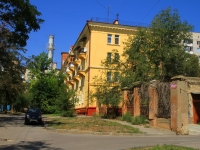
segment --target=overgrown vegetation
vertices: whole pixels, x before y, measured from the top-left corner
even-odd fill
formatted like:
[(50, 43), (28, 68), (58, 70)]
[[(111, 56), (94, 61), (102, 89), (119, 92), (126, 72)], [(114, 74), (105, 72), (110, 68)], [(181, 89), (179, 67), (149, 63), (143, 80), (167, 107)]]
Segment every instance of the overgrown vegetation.
[(132, 122), (133, 116), (128, 112), (122, 116), (122, 119), (123, 121)]
[(134, 125), (144, 125), (149, 123), (148, 118), (147, 118), (143, 116), (142, 115), (133, 117), (128, 111), (127, 113), (122, 116), (122, 120), (125, 121), (129, 122)]

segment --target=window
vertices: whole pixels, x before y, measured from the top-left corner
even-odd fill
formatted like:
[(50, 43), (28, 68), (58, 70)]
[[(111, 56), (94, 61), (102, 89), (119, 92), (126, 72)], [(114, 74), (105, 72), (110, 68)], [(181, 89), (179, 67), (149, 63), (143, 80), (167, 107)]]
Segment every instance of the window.
[(79, 82), (76, 82), (76, 90), (78, 90)]
[(200, 49), (200, 41), (197, 41), (197, 45), (199, 46)]
[(114, 62), (119, 62), (119, 53), (115, 53), (114, 60)]
[(119, 35), (115, 35), (115, 44), (117, 44), (118, 46), (119, 42)]
[(108, 44), (112, 44), (112, 34), (108, 34), (107, 42)]
[(189, 44), (193, 43), (193, 39), (186, 39), (185, 38), (184, 43)]
[(114, 72), (114, 82), (118, 82), (119, 80), (119, 72)]
[(111, 59), (112, 54), (113, 53), (109, 52), (107, 54), (107, 62), (110, 63), (111, 63), (111, 61), (112, 57)]
[(81, 80), (81, 86), (84, 86), (85, 77), (82, 77)]
[(107, 72), (107, 81), (111, 81), (111, 72)]

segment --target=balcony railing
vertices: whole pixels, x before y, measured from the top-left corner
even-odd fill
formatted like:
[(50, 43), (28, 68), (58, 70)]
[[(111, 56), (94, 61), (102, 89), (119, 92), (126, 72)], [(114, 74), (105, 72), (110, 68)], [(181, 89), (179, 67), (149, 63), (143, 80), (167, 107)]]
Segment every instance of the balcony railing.
[(75, 59), (77, 60), (74, 60), (73, 64), (75, 65), (79, 65), (81, 62), (81, 60), (79, 59)]
[(79, 66), (78, 69), (78, 74), (82, 76), (85, 76), (85, 66)]
[(74, 71), (74, 65), (72, 63), (69, 65), (69, 69), (72, 71)]
[(73, 79), (79, 81), (80, 80), (80, 76), (77, 74), (73, 76)]
[[(126, 21), (118, 20), (118, 25), (128, 26), (139, 27), (149, 27), (149, 24), (145, 23), (134, 22)], [(90, 21), (102, 23), (113, 24), (113, 22), (116, 20), (114, 19), (99, 18), (91, 18), (91, 20)]]

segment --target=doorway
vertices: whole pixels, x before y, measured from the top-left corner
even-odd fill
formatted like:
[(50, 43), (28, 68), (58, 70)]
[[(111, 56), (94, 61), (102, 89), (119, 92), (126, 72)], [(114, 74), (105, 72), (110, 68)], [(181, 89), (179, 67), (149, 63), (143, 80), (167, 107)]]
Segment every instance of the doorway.
[(192, 93), (193, 103), (193, 116), (194, 124), (196, 124), (200, 123), (200, 93), (196, 94), (197, 93)]

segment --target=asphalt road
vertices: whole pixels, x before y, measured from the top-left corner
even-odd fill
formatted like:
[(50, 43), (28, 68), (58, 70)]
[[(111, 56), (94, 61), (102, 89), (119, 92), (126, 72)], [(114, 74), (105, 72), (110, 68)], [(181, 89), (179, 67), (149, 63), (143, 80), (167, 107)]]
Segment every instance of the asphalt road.
[(0, 150), (39, 150), (43, 149), (50, 150), (120, 150), (127, 149), (132, 147), (147, 146), (161, 144), (172, 144), (191, 147), (200, 149), (200, 136), (194, 136), (166, 135), (164, 136), (160, 135), (154, 136), (150, 135), (144, 136), (118, 136), (102, 135), (80, 134), (60, 133), (48, 131), (43, 127), (39, 125), (24, 125), (24, 115), (14, 116), (4, 115), (0, 115)]

